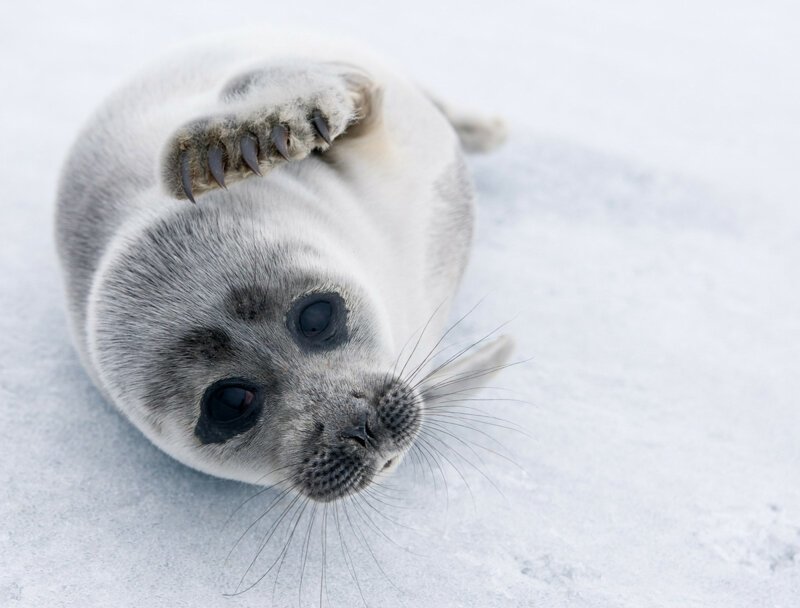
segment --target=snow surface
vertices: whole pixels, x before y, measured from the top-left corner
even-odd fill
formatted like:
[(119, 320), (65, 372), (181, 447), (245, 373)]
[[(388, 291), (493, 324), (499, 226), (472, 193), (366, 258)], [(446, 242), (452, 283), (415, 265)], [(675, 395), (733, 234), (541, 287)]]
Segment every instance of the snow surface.
[[(524, 434), (488, 426), (491, 437), (456, 427), (460, 440), (479, 442), (517, 462), (445, 438), (484, 473), (451, 455), (463, 476), (448, 470), (447, 485), (409, 463), (382, 497), (401, 506), (349, 507), (355, 530), (340, 522), (352, 561), (345, 560), (330, 511), (324, 605), (357, 606), (362, 601), (348, 570), (353, 562), (369, 606), (800, 607), (800, 170), (800, 6), (795, 2), (676, 2), (622, 1), (333, 3), (216, 2), (47, 2), (5, 4), (0, 32), (2, 158), (0, 220), (0, 459), (0, 606), (284, 606), (320, 604), (321, 510), (310, 538), (301, 596), (298, 539), (280, 571), (245, 594), (228, 598), (253, 555), (258, 536), (250, 533), (224, 566), (227, 551), (276, 494), (266, 492), (229, 517), (254, 489), (196, 473), (164, 456), (102, 401), (78, 363), (69, 341), (52, 242), (52, 202), (58, 168), (80, 123), (111, 88), (179, 38), (260, 21), (340, 30), (374, 45), (446, 98), (506, 116), (514, 134), (502, 152), (472, 160), (481, 199), (480, 235), (458, 305), (462, 312), (487, 296), (456, 337), (464, 341), (510, 319), (520, 358), (532, 359), (499, 377), (493, 397), (521, 399), (470, 404), (523, 428)], [(246, 581), (267, 569), (283, 545), (271, 542)], [(275, 521), (277, 511), (266, 515), (257, 534)], [(371, 529), (367, 514), (392, 540)], [(374, 565), (367, 543), (392, 583)]]

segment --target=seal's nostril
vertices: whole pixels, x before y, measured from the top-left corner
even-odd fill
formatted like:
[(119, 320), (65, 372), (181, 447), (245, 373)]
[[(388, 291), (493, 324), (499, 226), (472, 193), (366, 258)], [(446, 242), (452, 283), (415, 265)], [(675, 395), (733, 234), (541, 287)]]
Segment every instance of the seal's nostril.
[(360, 436), (354, 434), (350, 434), (344, 433), (344, 437), (357, 443), (366, 448), (367, 446), (367, 441), (363, 438)]
[(363, 426), (365, 433), (370, 441), (374, 442), (373, 443), (377, 441), (377, 438), (370, 427), (367, 419), (365, 417), (364, 421)]
[(384, 470), (388, 468), (392, 465), (393, 461), (393, 459), (388, 459), (390, 460), (387, 460), (382, 468)]
[(375, 447), (378, 443), (377, 438), (368, 424), (368, 417), (366, 412), (361, 412), (357, 422), (354, 426), (342, 430), (341, 437), (352, 440), (358, 443), (364, 447)]
[(356, 426), (343, 430), (341, 434), (343, 438), (351, 440), (359, 444), (363, 447), (367, 448), (371, 438), (366, 431), (365, 426)]

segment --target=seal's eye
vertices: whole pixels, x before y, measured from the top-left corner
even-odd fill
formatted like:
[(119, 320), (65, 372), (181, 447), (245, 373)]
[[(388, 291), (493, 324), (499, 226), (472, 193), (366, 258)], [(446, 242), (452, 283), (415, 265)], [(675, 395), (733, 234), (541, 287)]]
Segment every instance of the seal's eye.
[(310, 348), (321, 349), (332, 348), (343, 342), (347, 337), (347, 325), (346, 321), (347, 311), (342, 297), (336, 293), (315, 293), (299, 298), (293, 305), (287, 317), (288, 328), (299, 345)]
[(307, 305), (300, 313), (299, 318), (299, 324), (300, 330), (305, 337), (310, 338), (315, 337), (324, 331), (330, 324), (333, 312), (330, 302), (322, 300)]
[(206, 389), (201, 405), (201, 414), (194, 432), (203, 443), (219, 443), (248, 430), (256, 424), (262, 405), (259, 389), (247, 381), (238, 379), (228, 379), (214, 383)]
[(222, 386), (215, 390), (208, 398), (207, 403), (209, 417), (214, 421), (226, 423), (232, 422), (250, 413), (255, 401), (255, 393), (241, 386)]

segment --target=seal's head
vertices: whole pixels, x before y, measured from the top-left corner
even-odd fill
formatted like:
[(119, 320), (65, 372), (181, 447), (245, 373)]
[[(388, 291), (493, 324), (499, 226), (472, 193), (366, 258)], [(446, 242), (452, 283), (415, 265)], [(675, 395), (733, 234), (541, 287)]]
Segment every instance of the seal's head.
[(324, 237), (293, 241), (268, 238), (252, 228), (252, 208), (238, 217), (232, 209), (206, 206), (182, 210), (128, 238), (108, 259), (92, 291), (88, 324), (90, 355), (101, 384), (124, 413), (159, 447), (188, 465), (215, 475), (254, 483), (271, 484), (283, 481), (314, 500), (329, 501), (362, 489), (381, 472), (393, 468), (413, 442), (424, 419), (424, 398), (414, 379), (393, 372), (397, 352), (390, 310), (375, 292), (324, 244)]

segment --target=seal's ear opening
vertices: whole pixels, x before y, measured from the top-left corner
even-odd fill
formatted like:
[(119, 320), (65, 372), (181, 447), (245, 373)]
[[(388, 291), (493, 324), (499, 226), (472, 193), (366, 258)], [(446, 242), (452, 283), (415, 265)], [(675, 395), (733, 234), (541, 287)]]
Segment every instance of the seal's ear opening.
[(503, 335), (447, 365), (427, 379), (422, 385), (421, 392), (426, 400), (435, 397), (478, 389), (483, 386), (505, 367), (514, 349), (514, 341), (509, 335)]

